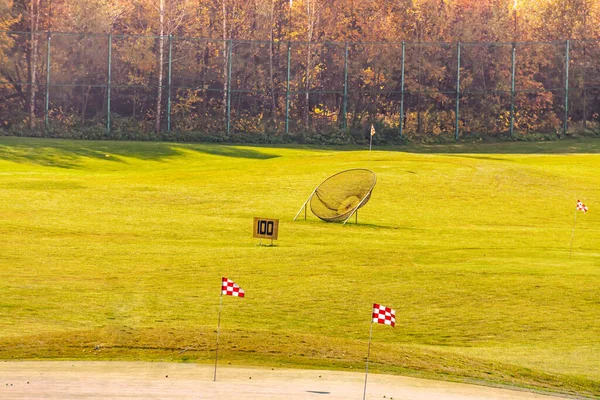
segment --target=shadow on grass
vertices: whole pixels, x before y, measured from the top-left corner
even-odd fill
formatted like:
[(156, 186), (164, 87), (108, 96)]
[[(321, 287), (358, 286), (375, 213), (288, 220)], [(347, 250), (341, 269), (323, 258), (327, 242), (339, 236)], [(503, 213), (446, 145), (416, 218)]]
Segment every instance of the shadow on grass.
[(424, 229), (416, 227), (399, 226), (376, 224), (364, 222), (359, 221), (357, 225), (354, 221), (354, 217), (345, 224), (345, 225), (341, 222), (329, 222), (320, 220), (315, 216), (309, 216), (307, 220), (301, 219), (296, 220), (291, 222), (296, 223), (315, 225), (332, 226), (351, 227), (359, 229), (363, 228), (389, 230), (408, 230), (412, 231), (417, 230), (424, 230)]
[(494, 161), (510, 161), (508, 162), (515, 161), (508, 158), (504, 158), (489, 156), (468, 155), (462, 154), (448, 154), (444, 156), (451, 157), (462, 158), (479, 160)]
[(31, 163), (39, 165), (63, 168), (75, 168), (79, 167), (83, 158), (102, 160), (108, 162), (126, 164), (124, 157), (142, 160), (162, 161), (166, 159), (183, 155), (185, 150), (218, 156), (251, 159), (271, 159), (279, 156), (247, 148), (224, 145), (197, 145), (175, 144), (160, 142), (151, 142), (83, 141), (51, 139), (0, 137), (0, 160), (4, 160), (19, 163)]
[[(238, 145), (218, 144), (188, 144), (161, 142), (95, 141), (8, 137), (0, 137), (0, 160), (6, 160), (18, 163), (27, 163), (64, 168), (76, 168), (80, 166), (83, 158), (102, 160), (107, 162), (127, 164), (126, 158), (159, 161), (174, 157), (182, 156), (184, 152), (189, 151), (222, 157), (264, 160), (275, 158), (280, 156), (268, 152), (269, 147), (262, 146), (248, 147)], [(510, 161), (501, 157), (481, 156), (485, 154), (600, 154), (600, 139), (591, 138), (539, 142), (462, 143), (433, 145), (375, 146), (374, 151), (389, 151), (422, 154), (447, 154), (451, 156), (500, 161)], [(317, 151), (356, 151), (365, 150), (364, 146), (321, 146), (285, 145), (272, 148), (310, 149)]]
[(265, 153), (249, 148), (239, 147), (235, 147), (228, 145), (204, 145), (198, 144), (196, 145), (181, 145), (181, 148), (218, 156), (251, 159), (260, 159), (262, 160), (280, 157), (279, 155)]
[(372, 229), (374, 228), (380, 230), (404, 230), (413, 231), (417, 230), (420, 231), (424, 229), (416, 227), (399, 226), (387, 225), (368, 223), (364, 223), (359, 220), (358, 224), (355, 224), (354, 221), (350, 221), (344, 226), (350, 226), (358, 228), (368, 228)]
[[(436, 154), (442, 154), (446, 153), (453, 154), (564, 154), (591, 153), (596, 154), (600, 153), (600, 139), (592, 138), (584, 138), (582, 139), (567, 139), (552, 141), (530, 142), (521, 142), (517, 141), (511, 142), (485, 143), (465, 143), (430, 145), (410, 145), (403, 147), (394, 148), (393, 150), (411, 153)], [(489, 157), (490, 160), (505, 160)]]
[[(386, 151), (422, 154), (534, 154), (600, 154), (600, 138), (569, 138), (560, 140), (535, 142), (515, 141), (484, 143), (467, 143), (423, 144), (413, 143), (406, 145), (383, 145), (373, 144), (373, 153), (380, 151)], [(278, 145), (273, 147), (283, 148), (332, 151), (368, 151), (368, 144), (363, 145), (325, 146), (292, 144), (290, 145)], [(264, 145), (256, 145), (261, 148)]]

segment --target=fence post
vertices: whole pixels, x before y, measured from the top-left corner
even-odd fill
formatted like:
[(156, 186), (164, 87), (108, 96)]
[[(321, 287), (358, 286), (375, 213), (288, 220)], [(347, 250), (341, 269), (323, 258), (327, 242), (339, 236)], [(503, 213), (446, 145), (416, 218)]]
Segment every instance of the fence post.
[(564, 106), (564, 135), (568, 134), (567, 133), (568, 127), (568, 110), (569, 88), (569, 71), (570, 57), (569, 53), (570, 47), (570, 41), (566, 39), (565, 48), (565, 56), (566, 60), (565, 65), (565, 83)]
[(171, 130), (171, 100), (172, 92), (171, 94), (172, 80), (172, 34), (169, 34), (168, 39), (169, 44), (168, 49), (168, 86), (167, 109), (167, 131), (170, 132)]
[(232, 59), (232, 48), (233, 46), (232, 39), (228, 39), (228, 63), (227, 86), (227, 108), (226, 113), (227, 113), (226, 117), (227, 121), (227, 137), (229, 137), (231, 125), (230, 117), (231, 115), (231, 81)]
[(457, 47), (457, 68), (456, 91), (456, 100), (455, 123), (455, 140), (457, 141), (459, 137), (459, 110), (460, 88), (460, 82), (461, 48), (461, 44), (462, 43), (458, 42)]
[(291, 43), (292, 42), (288, 41), (287, 48), (287, 69), (286, 92), (286, 113), (285, 132), (287, 136), (289, 133), (289, 107), (290, 103), (289, 99), (290, 87), (291, 65)]
[(111, 87), (112, 61), (111, 63), (112, 57), (112, 33), (108, 33), (108, 61), (107, 84), (107, 128), (106, 126), (107, 133), (107, 137), (111, 132)]
[(405, 43), (403, 40), (402, 45), (401, 70), (401, 93), (400, 110), (399, 133), (401, 138), (403, 137), (403, 133), (404, 111), (404, 87), (405, 81), (404, 83), (405, 77)]
[(510, 137), (512, 138), (514, 134), (515, 107), (515, 85), (516, 51), (516, 44), (517, 43), (513, 42), (512, 47), (512, 52), (511, 61), (512, 65), (511, 74), (511, 101), (510, 122)]
[(49, 121), (49, 101), (50, 79), (50, 61), (51, 57), (50, 54), (51, 44), (50, 46), (51, 38), (51, 33), (50, 30), (47, 34), (47, 67), (46, 82), (45, 105), (45, 128), (48, 129)]
[(344, 68), (344, 90), (343, 99), (342, 120), (342, 124), (343, 130), (347, 130), (347, 108), (348, 86), (348, 43), (346, 40), (345, 45)]

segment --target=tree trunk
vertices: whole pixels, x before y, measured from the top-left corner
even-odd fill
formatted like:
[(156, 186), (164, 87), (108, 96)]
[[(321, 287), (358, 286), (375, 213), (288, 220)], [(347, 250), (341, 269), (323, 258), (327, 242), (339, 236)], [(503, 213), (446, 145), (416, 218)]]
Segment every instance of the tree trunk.
[(587, 127), (587, 102), (586, 83), (587, 51), (585, 39), (587, 26), (587, 18), (588, 12), (587, 7), (584, 11), (583, 18), (583, 40), (584, 38), (583, 47), (583, 61), (582, 78), (583, 100), (583, 120), (582, 129), (584, 134)]
[(222, 0), (222, 27), (223, 49), (223, 74), (224, 78), (223, 89), (223, 105), (225, 109), (227, 104), (228, 98), (228, 85), (230, 77), (228, 75), (228, 63), (227, 40), (227, 17), (226, 0)]
[(161, 126), (161, 118), (162, 94), (163, 90), (162, 89), (164, 70), (164, 39), (165, 17), (164, 19), (165, 11), (165, 0), (160, 0), (159, 19), (160, 26), (159, 51), (159, 64), (158, 85), (158, 89), (156, 107), (155, 126), (155, 130), (157, 134), (160, 132)]
[(418, 86), (417, 99), (417, 127), (416, 131), (418, 134), (422, 133), (422, 119), (421, 104), (422, 100), (421, 85), (421, 74), (423, 62), (423, 55), (421, 43), (420, 25), (421, 24), (417, 23), (417, 44), (419, 47), (418, 55), (419, 54), (418, 68), (417, 79)]
[(276, 99), (275, 95), (274, 74), (273, 57), (274, 59), (274, 18), (275, 4), (274, 0), (271, 1), (270, 24), (270, 33), (269, 56), (269, 68), (270, 88), (271, 92), (272, 112), (272, 118), (275, 123), (275, 126), (277, 126)]
[(89, 84), (87, 87), (83, 86), (82, 87), (82, 104), (81, 117), (82, 123), (84, 123), (86, 118), (87, 107), (89, 102), (90, 94), (92, 88)]
[(305, 84), (305, 125), (308, 129), (309, 121), (310, 102), (309, 99), (310, 80), (311, 58), (311, 54), (312, 48), (310, 38), (307, 45), (307, 61), (305, 75), (306, 75)]
[(207, 85), (206, 81), (208, 70), (208, 65), (210, 57), (209, 43), (207, 40), (203, 57), (202, 74), (202, 87), (204, 95), (204, 100), (201, 105), (203, 105), (202, 110), (204, 116), (207, 116), (207, 108), (208, 104), (211, 100), (210, 92), (207, 91)]
[(312, 40), (314, 31), (316, 15), (316, 7), (315, 0), (306, 0), (307, 14), (307, 60), (305, 72), (305, 125), (307, 129), (309, 125), (310, 99), (309, 98), (310, 81), (311, 77), (310, 75), (312, 60)]
[(30, 86), (29, 111), (29, 124), (31, 129), (34, 129), (35, 125), (35, 104), (37, 88), (37, 64), (38, 42), (37, 32), (39, 25), (39, 12), (40, 0), (30, 0), (30, 30), (31, 36), (30, 45), (29, 64)]

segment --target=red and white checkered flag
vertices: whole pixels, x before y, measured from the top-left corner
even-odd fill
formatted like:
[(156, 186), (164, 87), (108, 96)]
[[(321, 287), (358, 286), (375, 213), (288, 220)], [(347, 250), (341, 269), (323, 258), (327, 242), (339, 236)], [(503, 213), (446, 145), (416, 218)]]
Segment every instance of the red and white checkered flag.
[(373, 306), (372, 321), (380, 324), (391, 325), (393, 328), (395, 325), (395, 310), (378, 304), (374, 304)]
[(235, 283), (229, 279), (222, 277), (222, 295), (226, 295), (240, 297), (244, 297), (245, 293), (243, 289), (242, 289)]
[(577, 200), (577, 207), (576, 209), (584, 212), (585, 214), (588, 210), (588, 207), (583, 204), (580, 200)]

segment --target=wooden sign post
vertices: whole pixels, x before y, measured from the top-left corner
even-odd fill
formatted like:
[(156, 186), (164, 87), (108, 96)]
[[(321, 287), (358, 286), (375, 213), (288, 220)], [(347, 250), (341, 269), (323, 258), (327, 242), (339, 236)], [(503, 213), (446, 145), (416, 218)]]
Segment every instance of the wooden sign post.
[(262, 238), (269, 239), (271, 240), (271, 247), (273, 244), (273, 240), (278, 240), (278, 228), (279, 220), (266, 218), (254, 217), (253, 232), (253, 237), (260, 239), (259, 245), (263, 244), (262, 243)]

